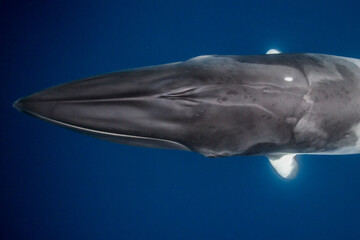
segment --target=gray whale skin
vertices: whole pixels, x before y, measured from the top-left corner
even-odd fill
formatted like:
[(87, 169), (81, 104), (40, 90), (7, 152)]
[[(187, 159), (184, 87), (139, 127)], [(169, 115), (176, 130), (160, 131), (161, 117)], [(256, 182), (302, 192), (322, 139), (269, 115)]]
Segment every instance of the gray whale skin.
[(147, 147), (187, 150), (197, 152), (208, 157), (221, 157), (239, 155), (266, 155), (276, 170), (282, 177), (292, 179), (298, 171), (296, 160), (298, 154), (355, 154), (360, 152), (360, 60), (321, 54), (268, 54), (266, 55), (232, 56), (213, 55), (196, 57), (182, 62), (122, 71), (88, 78), (53, 87), (19, 99), (13, 104), (16, 109), (45, 120), (86, 134), (123, 144)]

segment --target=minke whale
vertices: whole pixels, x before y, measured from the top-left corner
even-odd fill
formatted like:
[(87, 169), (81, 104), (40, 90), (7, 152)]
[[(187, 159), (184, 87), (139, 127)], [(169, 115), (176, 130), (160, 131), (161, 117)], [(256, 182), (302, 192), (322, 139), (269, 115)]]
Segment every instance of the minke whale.
[(212, 55), (195, 57), (186, 61), (122, 71), (101, 75), (67, 83), (47, 89), (19, 99), (14, 103), (14, 107), (20, 111), (39, 118), (82, 133), (118, 143), (138, 146), (193, 151), (208, 157), (222, 157), (240, 155), (262, 155), (267, 157), (274, 168), (283, 178), (291, 179), (296, 176), (298, 169), (296, 160), (300, 154), (360, 154), (360, 60), (356, 59), (322, 54), (298, 53), (281, 53), (277, 54), (239, 56)]

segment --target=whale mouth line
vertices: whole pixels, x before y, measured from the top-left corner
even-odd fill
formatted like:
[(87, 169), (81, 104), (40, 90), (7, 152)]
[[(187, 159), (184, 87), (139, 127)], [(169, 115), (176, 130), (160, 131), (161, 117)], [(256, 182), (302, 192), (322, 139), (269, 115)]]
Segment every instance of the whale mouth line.
[(189, 148), (182, 144), (171, 140), (156, 138), (142, 136), (130, 135), (126, 134), (114, 133), (82, 127), (67, 123), (52, 119), (33, 112), (31, 111), (20, 108), (17, 104), (20, 99), (15, 102), (14, 102), (13, 106), (19, 111), (38, 118), (48, 122), (56, 124), (64, 127), (69, 129), (76, 130), (81, 132), (85, 132), (91, 134), (95, 134), (112, 137), (126, 138), (137, 139), (135, 140), (154, 141), (161, 142), (168, 145), (176, 147), (175, 149), (183, 150), (187, 151), (191, 151)]
[[(128, 97), (124, 98), (120, 97), (109, 98), (89, 99), (42, 99), (37, 99), (33, 102), (44, 103), (82, 103), (101, 102), (111, 102), (130, 101), (135, 101), (141, 99), (146, 99), (150, 98), (147, 96), (143, 96), (145, 97)], [(19, 99), (13, 103), (13, 107), (20, 111), (23, 111), (21, 107), (19, 107), (19, 102), (24, 98), (21, 98)]]

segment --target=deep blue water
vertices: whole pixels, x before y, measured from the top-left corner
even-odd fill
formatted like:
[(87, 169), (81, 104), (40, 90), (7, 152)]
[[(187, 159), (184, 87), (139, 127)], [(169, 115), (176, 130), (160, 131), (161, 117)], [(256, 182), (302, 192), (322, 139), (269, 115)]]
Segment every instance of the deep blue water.
[(1, 83), (0, 92), (1, 103), (0, 202), (0, 239), (360, 239), (360, 156), (305, 156), (301, 158), (299, 174), (293, 181), (285, 181), (278, 177), (264, 157), (236, 157), (217, 159), (208, 159), (195, 153), (130, 147), (104, 141), (79, 134), (19, 113), (12, 106), (13, 101), (20, 97), (63, 82), (122, 69), (180, 61), (202, 54), (262, 54), (272, 47), (287, 52), (316, 52), (360, 58), (360, 18), (358, 1), (169, 1), (89, 1), (80, 0), (46, 1), (32, 0), (1, 3), (0, 52)]

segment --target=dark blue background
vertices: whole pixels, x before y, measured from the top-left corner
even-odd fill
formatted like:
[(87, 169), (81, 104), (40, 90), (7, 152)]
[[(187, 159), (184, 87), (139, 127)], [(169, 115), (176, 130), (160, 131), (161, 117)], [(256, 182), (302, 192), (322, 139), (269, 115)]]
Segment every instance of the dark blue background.
[(195, 153), (130, 147), (107, 142), (69, 131), (17, 112), (11, 103), (20, 97), (60, 83), (116, 70), (179, 61), (203, 54), (263, 54), (270, 48), (278, 48), (285, 52), (316, 52), (360, 58), (360, 18), (358, 1), (192, 1), (99, 1), (81, 0), (45, 1), (34, 0), (0, 3), (1, 18), (0, 35), (1, 46), (0, 105), (1, 158), (0, 163), (0, 239), (360, 239), (360, 156), (305, 156), (301, 158), (299, 176), (293, 181), (284, 181), (277, 176), (264, 157), (237, 157), (218, 159), (208, 159)]

